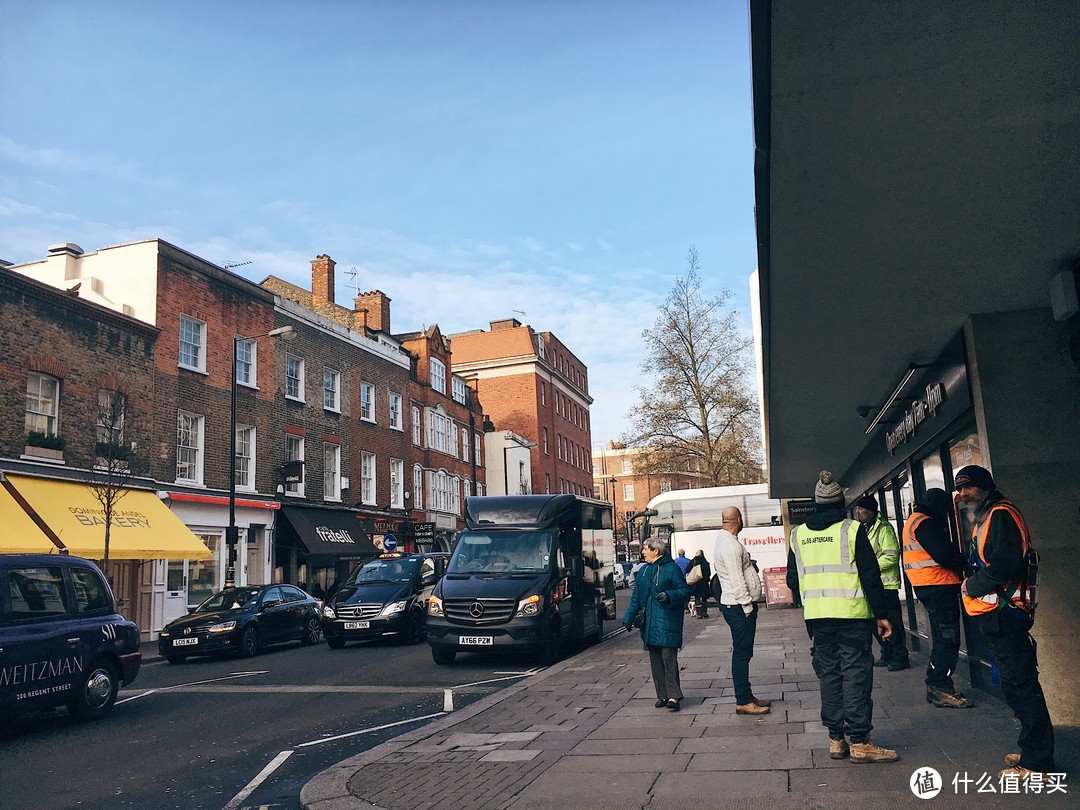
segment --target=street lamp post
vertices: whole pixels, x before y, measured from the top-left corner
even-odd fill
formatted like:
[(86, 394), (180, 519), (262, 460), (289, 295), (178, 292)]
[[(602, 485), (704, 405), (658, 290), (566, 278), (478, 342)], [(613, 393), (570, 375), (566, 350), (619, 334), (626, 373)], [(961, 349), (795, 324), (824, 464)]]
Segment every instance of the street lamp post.
[(235, 571), (239, 530), (236, 524), (235, 510), (236, 498), (236, 441), (237, 419), (237, 370), (238, 342), (242, 340), (252, 340), (262, 337), (280, 337), (286, 340), (292, 340), (297, 334), (293, 326), (287, 325), (262, 334), (247, 337), (234, 334), (232, 349), (231, 404), (230, 409), (229, 514), (226, 532), (227, 564), (225, 587), (235, 587)]
[(618, 512), (616, 506), (616, 492), (615, 490), (617, 479), (612, 475), (609, 480), (611, 488), (612, 520), (613, 535), (616, 547), (616, 558), (618, 555), (618, 546), (617, 520)]

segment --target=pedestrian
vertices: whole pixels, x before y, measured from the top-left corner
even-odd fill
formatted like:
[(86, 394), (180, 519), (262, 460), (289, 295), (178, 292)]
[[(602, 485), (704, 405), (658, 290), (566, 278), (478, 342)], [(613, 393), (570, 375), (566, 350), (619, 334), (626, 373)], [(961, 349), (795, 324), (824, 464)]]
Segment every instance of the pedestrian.
[(679, 712), (683, 694), (681, 688), (677, 653), (683, 642), (683, 610), (689, 598), (689, 590), (682, 572), (671, 558), (664, 540), (654, 536), (645, 540), (641, 551), (646, 563), (638, 572), (634, 590), (623, 619), (623, 625), (629, 631), (634, 627), (634, 619), (640, 609), (644, 609), (641, 631), (644, 646), (649, 652), (652, 677), (657, 698), (655, 706)]
[(973, 702), (961, 693), (956, 692), (952, 676), (957, 664), (960, 645), (960, 585), (966, 560), (950, 537), (948, 516), (951, 500), (942, 488), (930, 488), (916, 501), (913, 512), (904, 524), (902, 554), (904, 572), (927, 613), (932, 644), (925, 678), (927, 703), (943, 708), (973, 708)]
[(688, 573), (692, 574), (697, 567), (698, 577), (695, 582), (690, 582), (690, 576), (686, 577), (691, 590), (691, 604), (694, 608), (691, 612), (695, 618), (708, 618), (708, 601), (710, 594), (710, 582), (712, 575), (712, 568), (703, 551), (699, 549), (689, 563)]
[(1021, 725), (1018, 741), (1020, 752), (1005, 756), (1006, 769), (1000, 772), (999, 779), (1010, 777), (1026, 782), (1033, 773), (1044, 775), (1056, 771), (1054, 756), (1054, 731), (1038, 675), (1035, 643), (1029, 632), (1035, 617), (1028, 566), (1030, 534), (1020, 510), (999, 492), (990, 472), (979, 465), (968, 465), (955, 475), (955, 484), (964, 507), (970, 512), (974, 522), (969, 549), (967, 573), (961, 587), (962, 602), (966, 613), (972, 618), (971, 625), (988, 639), (1006, 701)]
[(880, 516), (877, 501), (873, 496), (865, 496), (857, 501), (855, 512), (857, 519), (865, 526), (867, 534), (878, 561), (881, 577), (889, 607), (887, 617), (893, 631), (888, 639), (878, 639), (881, 645), (881, 656), (874, 663), (874, 667), (886, 667), (890, 671), (908, 670), (910, 664), (899, 594), (901, 585), (900, 564), (900, 545), (891, 523)]
[(900, 759), (896, 751), (877, 746), (871, 740), (873, 671), (872, 634), (875, 626), (881, 637), (888, 638), (892, 631), (887, 618), (888, 606), (878, 564), (863, 525), (845, 515), (843, 491), (827, 469), (821, 472), (814, 493), (819, 510), (793, 529), (789, 539), (787, 585), (801, 594), (806, 625), (812, 644), (812, 663), (820, 684), (822, 721), (829, 732), (829, 757), (860, 763), (892, 762)]
[(690, 564), (690, 560), (686, 557), (683, 549), (678, 549), (678, 555), (674, 560), (684, 575), (685, 576)]
[(771, 701), (754, 697), (749, 678), (749, 663), (753, 655), (758, 610), (757, 601), (761, 594), (761, 581), (748, 552), (737, 537), (744, 525), (741, 512), (737, 507), (729, 506), (722, 511), (722, 529), (717, 534), (713, 552), (714, 567), (721, 583), (720, 610), (732, 634), (732, 649), (731, 668), (735, 691), (736, 713), (743, 715), (761, 715), (770, 713)]

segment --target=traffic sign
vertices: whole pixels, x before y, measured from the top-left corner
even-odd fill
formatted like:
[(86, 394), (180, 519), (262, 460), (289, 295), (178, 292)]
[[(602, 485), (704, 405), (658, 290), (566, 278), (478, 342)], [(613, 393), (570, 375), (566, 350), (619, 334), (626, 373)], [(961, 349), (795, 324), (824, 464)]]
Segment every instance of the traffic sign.
[(397, 547), (398, 543), (397, 538), (392, 534), (386, 534), (383, 539), (383, 543), (382, 544), (385, 551), (390, 552), (394, 551)]

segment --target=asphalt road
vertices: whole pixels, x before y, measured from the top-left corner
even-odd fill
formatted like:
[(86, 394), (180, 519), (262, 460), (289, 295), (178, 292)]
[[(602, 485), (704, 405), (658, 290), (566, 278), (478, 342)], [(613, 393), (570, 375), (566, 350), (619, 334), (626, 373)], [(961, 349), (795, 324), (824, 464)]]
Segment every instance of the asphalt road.
[[(123, 691), (111, 716), (95, 723), (78, 724), (63, 710), (21, 718), (0, 741), (0, 808), (229, 808), (297, 808), (300, 788), (319, 771), (429, 721), (451, 707), (457, 709), (529, 675), (536, 664), (527, 656), (460, 655), (453, 666), (435, 666), (428, 645), (352, 644), (341, 650), (330, 650), (324, 643), (302, 648), (293, 643), (270, 649), (251, 659), (194, 658), (179, 666), (157, 661), (145, 663), (136, 681)], [(630, 591), (618, 591), (620, 610)], [(607, 622), (607, 633), (619, 628), (618, 622)]]

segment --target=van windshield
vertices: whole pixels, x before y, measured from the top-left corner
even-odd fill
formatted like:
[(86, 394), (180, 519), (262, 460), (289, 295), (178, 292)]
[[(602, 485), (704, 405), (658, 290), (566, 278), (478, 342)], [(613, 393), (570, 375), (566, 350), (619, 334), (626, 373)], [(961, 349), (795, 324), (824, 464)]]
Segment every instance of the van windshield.
[(536, 574), (548, 571), (555, 539), (555, 531), (505, 531), (491, 532), (465, 531), (461, 536), (448, 565), (447, 574), (498, 573), (519, 573)]

